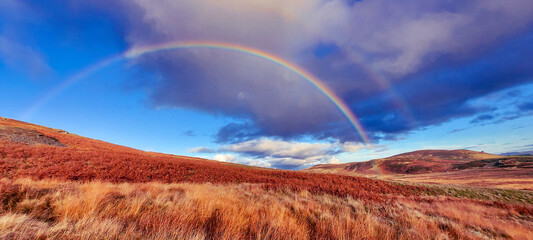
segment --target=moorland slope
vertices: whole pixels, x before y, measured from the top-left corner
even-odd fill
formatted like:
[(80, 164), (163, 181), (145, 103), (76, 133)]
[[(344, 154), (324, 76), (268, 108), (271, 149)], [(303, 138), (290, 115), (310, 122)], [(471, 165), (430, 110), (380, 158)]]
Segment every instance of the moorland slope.
[(311, 173), (259, 168), (188, 157), (142, 151), (87, 138), (63, 131), (9, 119), (0, 118), (0, 239), (229, 239), (450, 239), (529, 239), (533, 234), (533, 191), (410, 184), (334, 174)]
[(423, 150), (405, 153), (381, 159), (377, 159), (363, 162), (356, 162), (340, 164), (330, 164), (316, 165), (303, 171), (319, 173), (332, 173), (359, 176), (369, 176), (382, 179), (397, 180), (412, 182), (429, 183), (463, 184), (481, 186), (524, 189), (533, 189), (533, 156), (503, 156), (468, 150)]

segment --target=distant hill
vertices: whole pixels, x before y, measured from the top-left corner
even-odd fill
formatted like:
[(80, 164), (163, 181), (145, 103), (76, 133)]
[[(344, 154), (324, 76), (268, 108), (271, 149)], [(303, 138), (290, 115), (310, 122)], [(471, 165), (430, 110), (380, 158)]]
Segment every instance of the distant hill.
[(533, 189), (533, 157), (523, 156), (502, 156), (462, 149), (460, 150), (423, 150), (405, 153), (381, 159), (377, 159), (364, 162), (356, 162), (341, 164), (326, 164), (318, 165), (302, 170), (307, 172), (324, 173), (332, 173), (348, 175), (354, 175), (375, 176), (385, 179), (410, 181), (412, 182), (445, 183), (467, 184), (485, 186), (501, 186), (528, 189)]
[(357, 162), (342, 164), (332, 164), (316, 165), (307, 170), (338, 170), (355, 172), (367, 174), (412, 174), (432, 172), (439, 172), (448, 171), (456, 169), (464, 169), (470, 167), (477, 167), (486, 165), (492, 163), (496, 160), (504, 158), (502, 156), (468, 150), (420, 150), (401, 154), (382, 159), (377, 159), (364, 162)]

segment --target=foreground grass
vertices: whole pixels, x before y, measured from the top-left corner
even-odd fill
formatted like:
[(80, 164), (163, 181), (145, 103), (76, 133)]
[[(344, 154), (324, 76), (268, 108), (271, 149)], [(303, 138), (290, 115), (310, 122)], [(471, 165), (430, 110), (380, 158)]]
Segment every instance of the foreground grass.
[(533, 235), (533, 209), (526, 205), (491, 204), (487, 202), (439, 196), (429, 197), (401, 197), (392, 201), (384, 202), (339, 197), (323, 194), (312, 194), (306, 191), (296, 192), (288, 190), (266, 190), (259, 185), (245, 184), (234, 185), (141, 183), (137, 184), (93, 182), (86, 183), (45, 180), (39, 181), (2, 179), (0, 183), (0, 239), (223, 239), (488, 239), (527, 239)]

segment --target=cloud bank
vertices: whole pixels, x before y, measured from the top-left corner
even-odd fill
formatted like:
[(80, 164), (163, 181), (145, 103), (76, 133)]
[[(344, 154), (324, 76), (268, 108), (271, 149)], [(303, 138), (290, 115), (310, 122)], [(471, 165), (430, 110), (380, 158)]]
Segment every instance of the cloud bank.
[[(396, 139), (412, 131), (459, 118), (472, 117), (472, 124), (479, 124), (497, 113), (499, 119), (512, 119), (512, 116), (486, 104), (476, 103), (488, 95), (533, 82), (533, 2), (529, 0), (476, 0), (467, 2), (410, 0), (404, 1), (385, 0), (367, 1), (319, 0), (226, 0), (172, 0), (150, 1), (146, 0), (124, 1), (118, 0), (71, 4), (76, 13), (83, 11), (85, 5), (90, 5), (90, 9), (99, 9), (117, 22), (129, 48), (172, 41), (220, 41), (244, 45), (274, 54), (302, 67), (320, 79), (351, 107), (374, 142), (384, 139)], [(228, 116), (239, 120), (221, 127), (214, 140), (224, 144), (235, 144), (269, 137), (286, 140), (306, 138), (359, 142), (357, 135), (344, 117), (322, 93), (295, 74), (279, 66), (253, 56), (213, 49), (190, 49), (155, 53), (136, 58), (133, 62), (156, 75), (156, 79), (139, 80), (138, 86), (149, 91), (149, 98), (153, 106), (160, 107), (196, 109), (210, 114)], [(526, 98), (514, 102), (518, 108), (530, 109)]]
[[(285, 58), (307, 69), (322, 80), (350, 105), (374, 140), (394, 137), (398, 134), (462, 117), (471, 116), (491, 111), (486, 106), (470, 106), (470, 100), (510, 87), (530, 82), (533, 66), (530, 56), (533, 51), (532, 47), (523, 48), (524, 44), (531, 41), (531, 30), (533, 22), (533, 3), (527, 0), (507, 2), (495, 1), (445, 2), (409, 1), (360, 1), (356, 2), (311, 0), (303, 1), (251, 1), (241, 0), (219, 1), (137, 1), (124, 3), (123, 7), (136, 10), (137, 15), (126, 17), (127, 39), (132, 47), (168, 41), (206, 40), (230, 42), (257, 48)], [(153, 104), (159, 106), (192, 108), (215, 114), (234, 116), (243, 119), (246, 123), (232, 123), (222, 128), (217, 136), (217, 142), (240, 142), (266, 136), (292, 138), (310, 135), (318, 139), (334, 138), (343, 141), (359, 141), (346, 120), (322, 94), (293, 73), (260, 59), (245, 55), (214, 50), (197, 50), (156, 54), (138, 59), (138, 63), (162, 76), (158, 83), (151, 86)]]
[(356, 152), (365, 147), (363, 144), (353, 143), (342, 143), (338, 142), (330, 143), (315, 143), (275, 140), (264, 138), (251, 140), (228, 145), (224, 145), (216, 149), (202, 147), (190, 149), (189, 152), (196, 153), (218, 153), (212, 158), (219, 161), (239, 163), (264, 167), (271, 167), (285, 169), (297, 170), (318, 164), (327, 163), (338, 163), (339, 161), (335, 156), (342, 153), (351, 152)]

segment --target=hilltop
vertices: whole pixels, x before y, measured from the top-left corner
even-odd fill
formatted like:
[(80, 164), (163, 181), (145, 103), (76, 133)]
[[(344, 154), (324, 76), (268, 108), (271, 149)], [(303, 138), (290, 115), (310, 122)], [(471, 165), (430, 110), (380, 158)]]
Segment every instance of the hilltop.
[(523, 156), (503, 156), (468, 150), (458, 149), (460, 150), (422, 150), (395, 155), (390, 157), (362, 162), (356, 162), (340, 164), (327, 164), (314, 166), (302, 171), (320, 173), (334, 173), (347, 175), (374, 176), (382, 179), (401, 180), (412, 182), (439, 183), (448, 183), (465, 184), (483, 186), (495, 186), (528, 189), (533, 189), (533, 157)]

